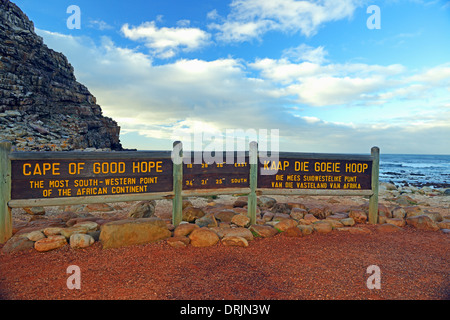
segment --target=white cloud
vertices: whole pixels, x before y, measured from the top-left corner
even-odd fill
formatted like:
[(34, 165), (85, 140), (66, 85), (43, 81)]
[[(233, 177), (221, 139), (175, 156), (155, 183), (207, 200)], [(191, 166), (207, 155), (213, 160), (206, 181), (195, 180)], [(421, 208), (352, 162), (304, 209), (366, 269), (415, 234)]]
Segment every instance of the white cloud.
[(259, 37), (270, 30), (275, 30), (285, 32), (300, 32), (306, 36), (310, 36), (314, 35), (322, 24), (332, 21), (350, 18), (360, 2), (357, 0), (325, 0), (316, 2), (288, 0), (233, 0), (230, 6), (231, 10), (230, 14), (220, 23), (213, 23), (208, 26), (212, 29), (218, 30), (217, 39), (224, 41), (246, 41)]
[[(222, 130), (235, 128), (250, 129), (280, 129), (282, 149), (286, 151), (327, 152), (369, 152), (370, 146), (377, 145), (382, 148), (382, 152), (414, 152), (443, 153), (443, 145), (450, 134), (450, 124), (448, 78), (448, 65), (438, 66), (419, 71), (411, 71), (400, 65), (333, 64), (317, 63), (306, 61), (293, 62), (286, 58), (257, 60), (251, 63), (233, 58), (219, 59), (208, 61), (197, 59), (183, 59), (164, 64), (154, 65), (151, 55), (118, 46), (106, 36), (98, 45), (90, 39), (37, 30), (49, 47), (64, 53), (74, 67), (77, 79), (88, 87), (103, 109), (104, 114), (118, 120), (124, 133), (136, 140), (136, 132), (150, 140), (165, 139), (171, 142), (174, 131), (191, 132), (198, 126), (203, 126), (209, 130)], [(314, 114), (315, 110), (346, 110), (350, 104), (353, 109), (366, 116), (361, 119), (350, 113), (349, 118), (330, 120), (325, 112)], [(419, 89), (427, 93), (426, 99), (411, 94)], [(396, 100), (406, 97), (410, 99), (403, 104), (397, 105)], [(249, 73), (249, 69), (259, 71), (259, 76)], [(397, 112), (389, 110), (394, 105)], [(321, 105), (325, 108), (311, 108)], [(305, 108), (309, 113), (302, 113)]]
[(137, 27), (131, 27), (127, 24), (124, 24), (121, 29), (122, 34), (126, 37), (132, 40), (140, 40), (144, 41), (145, 45), (149, 48), (160, 58), (169, 58), (175, 55), (177, 51), (181, 50), (186, 51), (193, 51), (205, 46), (209, 43), (210, 35), (206, 32), (198, 28), (191, 28), (185, 27), (191, 23), (186, 20), (178, 21), (182, 26), (173, 28), (163, 27), (159, 29), (154, 21), (144, 23)]

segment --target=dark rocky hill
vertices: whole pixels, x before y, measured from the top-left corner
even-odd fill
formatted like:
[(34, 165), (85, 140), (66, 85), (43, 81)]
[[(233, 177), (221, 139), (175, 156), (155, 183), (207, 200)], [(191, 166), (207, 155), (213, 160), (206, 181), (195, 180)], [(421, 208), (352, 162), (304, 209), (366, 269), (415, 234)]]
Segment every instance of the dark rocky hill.
[(96, 99), (85, 86), (76, 81), (72, 67), (64, 55), (50, 49), (43, 43), (43, 39), (34, 32), (34, 25), (18, 6), (8, 0), (0, 0), (0, 140), (8, 140), (12, 142), (14, 150), (48, 150), (61, 151), (92, 148), (118, 150), (122, 149), (119, 137), (120, 128), (115, 121), (102, 115), (101, 107), (96, 104)]

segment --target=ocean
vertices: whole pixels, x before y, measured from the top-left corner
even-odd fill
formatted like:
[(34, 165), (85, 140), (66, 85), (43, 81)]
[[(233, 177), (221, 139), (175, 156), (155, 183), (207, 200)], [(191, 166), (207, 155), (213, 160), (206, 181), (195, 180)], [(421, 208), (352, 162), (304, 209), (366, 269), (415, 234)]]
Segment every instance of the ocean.
[(380, 153), (380, 168), (379, 179), (383, 182), (391, 182), (398, 186), (411, 185), (418, 187), (429, 186), (435, 188), (450, 188), (450, 155), (422, 155), (400, 154), (384, 154)]

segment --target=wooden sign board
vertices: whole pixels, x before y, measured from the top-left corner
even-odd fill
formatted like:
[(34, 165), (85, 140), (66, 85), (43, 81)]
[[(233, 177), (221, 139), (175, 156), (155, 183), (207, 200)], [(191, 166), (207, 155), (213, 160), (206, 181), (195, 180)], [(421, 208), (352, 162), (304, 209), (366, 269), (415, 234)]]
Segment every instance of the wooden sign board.
[(140, 159), (52, 159), (30, 160), (11, 160), (11, 166), (12, 176), (11, 199), (31, 199), (77, 197), (147, 193), (172, 191), (173, 187), (172, 174), (172, 159)]
[(283, 189), (323, 189), (346, 190), (370, 190), (372, 186), (371, 176), (372, 172), (372, 161), (368, 160), (319, 159), (303, 158), (298, 157), (296, 158), (280, 158), (277, 160), (260, 158), (258, 173), (258, 188)]
[[(183, 190), (206, 189), (246, 188), (248, 188), (250, 183), (249, 178), (250, 170), (250, 166), (248, 157), (244, 157), (240, 162), (236, 161), (232, 161), (228, 163), (226, 161), (220, 162), (202, 160), (202, 163), (195, 163), (193, 158), (189, 161), (185, 161), (183, 168)], [(224, 156), (223, 159), (227, 159)]]

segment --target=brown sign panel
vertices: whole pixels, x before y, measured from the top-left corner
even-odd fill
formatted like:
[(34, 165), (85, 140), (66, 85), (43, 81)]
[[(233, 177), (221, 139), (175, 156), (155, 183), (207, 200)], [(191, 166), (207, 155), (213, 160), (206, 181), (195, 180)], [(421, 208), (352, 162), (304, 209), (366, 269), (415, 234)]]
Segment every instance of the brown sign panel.
[(125, 159), (115, 160), (109, 159), (105, 160), (79, 159), (14, 160), (11, 161), (12, 177), (12, 184), (11, 199), (30, 199), (111, 195), (160, 192), (173, 191), (173, 164), (171, 159), (162, 159)]
[(195, 163), (194, 158), (191, 159), (190, 163), (183, 163), (183, 190), (204, 189), (240, 188), (244, 188), (249, 187), (250, 183), (249, 178), (250, 170), (250, 166), (248, 157), (244, 157), (239, 161), (233, 161), (229, 163), (225, 161), (221, 162), (209, 161), (202, 160), (202, 163)]
[(371, 190), (371, 185), (372, 161), (368, 160), (304, 159), (280, 158), (276, 160), (260, 158), (258, 173), (258, 188), (287, 189), (325, 189), (348, 190)]

